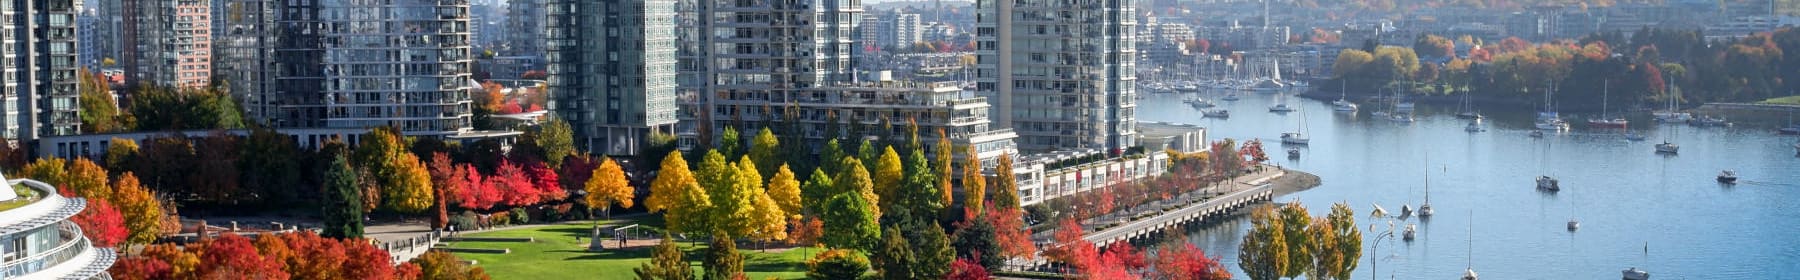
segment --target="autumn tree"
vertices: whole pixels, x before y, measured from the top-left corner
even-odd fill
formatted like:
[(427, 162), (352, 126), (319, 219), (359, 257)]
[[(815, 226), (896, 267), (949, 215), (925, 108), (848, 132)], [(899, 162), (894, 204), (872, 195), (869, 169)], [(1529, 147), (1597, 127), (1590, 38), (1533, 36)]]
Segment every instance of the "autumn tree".
[[(423, 280), (488, 280), (489, 276), (482, 269), (465, 264), (464, 260), (450, 253), (439, 250), (430, 250), (409, 263), (416, 264), (421, 272), (418, 279)], [(402, 278), (397, 280), (406, 280)]]
[(938, 193), (941, 198), (939, 204), (947, 208), (954, 203), (952, 182), (954, 178), (953, 170), (952, 166), (953, 162), (952, 158), (953, 146), (943, 128), (937, 130), (938, 140), (936, 144), (936, 153), (933, 162), (934, 171), (937, 179), (936, 186)]
[(125, 129), (118, 121), (120, 112), (116, 103), (112, 97), (110, 91), (111, 86), (101, 77), (84, 67), (77, 72), (77, 77), (80, 84), (78, 94), (79, 114), (83, 132), (88, 133), (107, 133)]
[(846, 157), (840, 165), (842, 166), (840, 172), (833, 177), (834, 187), (837, 192), (844, 192), (855, 193), (862, 196), (862, 200), (870, 204), (871, 208), (870, 210), (874, 217), (879, 218), (882, 214), (882, 210), (878, 207), (882, 198), (875, 193), (875, 183), (871, 179), (870, 174), (865, 168), (862, 162), (854, 158)]
[(994, 197), (993, 200), (996, 207), (1007, 209), (1015, 209), (1019, 208), (1021, 203), (1016, 184), (1015, 175), (1013, 172), (1013, 159), (1011, 155), (1003, 153), (999, 158), (996, 166), (993, 193)]
[(949, 272), (944, 279), (951, 280), (986, 280), (993, 279), (986, 269), (976, 261), (966, 258), (958, 259), (948, 267)]
[(769, 128), (763, 127), (752, 140), (752, 144), (749, 151), (749, 155), (752, 160), (757, 163), (757, 171), (761, 174), (774, 174), (777, 166), (783, 165), (779, 155), (780, 151), (780, 145), (779, 141)]
[(1167, 244), (1159, 250), (1153, 263), (1155, 279), (1183, 279), (1206, 280), (1225, 280), (1231, 278), (1230, 272), (1214, 258), (1209, 257), (1200, 249), (1192, 243), (1186, 242), (1179, 244)]
[(160, 234), (160, 230), (163, 219), (163, 206), (161, 202), (152, 192), (140, 185), (136, 176), (129, 172), (125, 172), (113, 183), (114, 193), (114, 202), (123, 218), (126, 227), (129, 232), (127, 242), (133, 244), (148, 244), (154, 241)]
[(1455, 42), (1447, 38), (1435, 35), (1425, 34), (1421, 34), (1416, 40), (1412, 48), (1419, 55), (1425, 57), (1447, 57), (1455, 54)]
[(610, 217), (610, 208), (615, 205), (624, 208), (632, 207), (635, 189), (631, 187), (622, 169), (612, 158), (602, 158), (600, 166), (593, 170), (593, 174), (584, 185), (587, 195), (584, 199), (590, 209), (600, 209), (607, 213), (607, 217)]
[(1239, 250), (1239, 266), (1245, 273), (1246, 277), (1255, 280), (1271, 280), (1280, 278), (1287, 270), (1289, 258), (1287, 245), (1281, 218), (1274, 207), (1265, 205), (1256, 209), (1252, 214), (1252, 229), (1244, 237)]
[(63, 186), (67, 181), (67, 161), (61, 158), (53, 157), (47, 157), (45, 158), (40, 158), (24, 166), (19, 176), (36, 180), (54, 186)]
[(859, 252), (849, 249), (836, 249), (820, 252), (807, 262), (809, 269), (806, 274), (808, 279), (821, 280), (856, 279), (860, 279), (871, 267), (870, 261)]
[(638, 267), (633, 269), (636, 279), (641, 280), (694, 280), (694, 271), (687, 261), (683, 260), (683, 254), (677, 247), (674, 240), (669, 236), (665, 234), (660, 243), (651, 251), (651, 261), (642, 263)]
[(797, 218), (800, 213), (802, 205), (802, 194), (801, 185), (787, 164), (782, 164), (778, 168), (773, 178), (771, 178), (767, 186), (767, 191), (768, 195), (779, 207), (786, 214)]
[(662, 212), (670, 230), (678, 233), (702, 230), (704, 215), (711, 206), (711, 199), (689, 170), (688, 165), (679, 151), (673, 151), (661, 161), (658, 175), (651, 184), (651, 192), (644, 202), (647, 210), (651, 212)]
[(356, 172), (351, 169), (344, 156), (338, 155), (333, 158), (329, 168), (324, 175), (324, 187), (327, 197), (323, 210), (324, 229), (321, 234), (335, 238), (357, 238), (363, 235), (362, 216), (364, 212), (361, 194), (358, 185)]
[(892, 146), (884, 147), (872, 171), (874, 192), (879, 197), (878, 204), (883, 213), (894, 212), (893, 203), (898, 199), (897, 191), (902, 188), (900, 184), (905, 175), (901, 159)]
[(1309, 270), (1313, 260), (1313, 247), (1314, 241), (1310, 238), (1308, 226), (1313, 224), (1312, 219), (1305, 207), (1296, 200), (1279, 207), (1278, 216), (1286, 246), (1288, 261), (1281, 275), (1290, 278), (1298, 277)]
[(289, 274), (282, 269), (282, 264), (265, 259), (256, 249), (249, 239), (227, 232), (218, 238), (211, 240), (204, 246), (200, 246), (199, 258), (204, 265), (196, 273), (200, 279), (266, 279), (271, 280), (288, 279)]
[(1355, 221), (1355, 214), (1348, 204), (1340, 202), (1333, 205), (1332, 209), (1323, 222), (1315, 224), (1326, 227), (1319, 230), (1314, 230), (1313, 240), (1327, 246), (1315, 246), (1313, 263), (1315, 272), (1323, 272), (1308, 279), (1332, 279), (1345, 280), (1350, 279), (1350, 273), (1356, 269), (1362, 252), (1362, 235)]
[(575, 150), (573, 142), (573, 133), (569, 123), (559, 118), (552, 116), (537, 129), (533, 139), (542, 151), (544, 160), (553, 168), (560, 167), (566, 157), (573, 154)]
[(759, 181), (760, 176), (754, 173), (754, 168), (745, 170), (728, 161), (716, 150), (708, 152), (703, 158), (697, 170), (700, 185), (706, 190), (707, 197), (711, 199), (711, 206), (704, 214), (703, 229), (710, 231), (721, 231), (730, 236), (746, 236), (751, 230), (751, 220), (754, 213), (754, 198), (751, 188), (759, 187), (759, 184), (746, 184), (746, 181)]
[(472, 164), (459, 164), (455, 167), (460, 170), (456, 173), (463, 181), (460, 191), (456, 193), (457, 205), (465, 209), (485, 210), (493, 207), (503, 199), (501, 191), (497, 189), (492, 182), (488, 180)]
[(410, 153), (399, 153), (392, 164), (393, 170), (390, 185), (383, 189), (382, 196), (384, 200), (385, 207), (403, 213), (418, 213), (431, 207), (435, 201), (433, 194), (430, 174), (418, 157)]
[(787, 228), (788, 214), (781, 207), (768, 193), (762, 183), (762, 178), (756, 169), (757, 165), (747, 156), (743, 156), (736, 165), (739, 176), (738, 182), (739, 188), (748, 193), (750, 216), (745, 220), (744, 237), (759, 240), (783, 240), (787, 238)]
[(880, 235), (880, 230), (874, 211), (875, 205), (867, 201), (864, 196), (854, 192), (841, 192), (825, 202), (821, 216), (825, 228), (832, 229), (823, 233), (820, 239), (829, 248), (872, 250), (873, 246)]
[(80, 227), (85, 237), (97, 247), (112, 247), (126, 240), (129, 235), (122, 214), (109, 202), (105, 200), (88, 200), (88, 206), (70, 220)]
[(727, 232), (715, 231), (713, 235), (713, 239), (708, 248), (701, 266), (705, 268), (703, 280), (724, 280), (741, 279), (743, 275), (743, 258), (737, 250), (735, 242)]
[(132, 139), (122, 138), (111, 138), (110, 144), (107, 149), (104, 158), (104, 162), (108, 168), (119, 170), (124, 170), (132, 167), (131, 163), (137, 156), (139, 151), (139, 147), (136, 141)]
[(448, 208), (452, 198), (460, 196), (464, 188), (465, 181), (460, 177), (462, 169), (458, 168), (445, 152), (437, 152), (432, 154), (432, 158), (429, 164), (428, 170), (431, 180), (434, 202), (432, 209), (433, 218), (432, 228), (437, 229), (446, 228), (448, 221)]
[(727, 126), (721, 134), (718, 146), (715, 150), (719, 152), (723, 158), (731, 158), (740, 155), (740, 151), (743, 144), (738, 131), (735, 128)]
[(103, 200), (112, 200), (112, 189), (107, 185), (108, 179), (108, 171), (86, 158), (75, 158), (67, 168), (65, 180), (59, 187), (70, 189), (78, 196), (90, 199)]
[(976, 148), (972, 146), (966, 149), (965, 156), (965, 161), (962, 179), (962, 186), (964, 194), (962, 204), (967, 209), (971, 209), (972, 212), (979, 213), (983, 212), (986, 192), (985, 187), (986, 178), (981, 173), (981, 166)]

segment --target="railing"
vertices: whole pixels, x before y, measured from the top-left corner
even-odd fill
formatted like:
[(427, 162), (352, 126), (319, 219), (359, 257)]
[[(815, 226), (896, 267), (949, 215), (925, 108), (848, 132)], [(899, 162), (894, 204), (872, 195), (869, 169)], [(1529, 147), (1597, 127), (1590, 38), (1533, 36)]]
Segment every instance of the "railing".
[(71, 223), (65, 223), (59, 234), (63, 236), (73, 236), (70, 241), (37, 255), (5, 263), (0, 265), (0, 279), (17, 277), (39, 271), (73, 259), (90, 248), (88, 241), (80, 232), (80, 228)]
[(434, 231), (416, 237), (394, 241), (388, 241), (378, 244), (381, 249), (388, 252), (394, 263), (398, 263), (408, 261), (415, 256), (407, 255), (404, 260), (402, 252), (409, 252), (425, 247), (422, 249), (429, 249), (433, 244), (437, 243), (439, 239), (443, 237), (443, 232), (439, 231)]

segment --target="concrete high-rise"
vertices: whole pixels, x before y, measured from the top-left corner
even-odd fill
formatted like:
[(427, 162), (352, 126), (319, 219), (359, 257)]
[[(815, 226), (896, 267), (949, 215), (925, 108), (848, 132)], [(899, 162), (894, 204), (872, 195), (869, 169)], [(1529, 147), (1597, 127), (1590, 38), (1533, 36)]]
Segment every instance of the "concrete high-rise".
[(576, 145), (592, 152), (610, 155), (636, 155), (652, 133), (672, 134), (677, 121), (675, 99), (676, 75), (675, 0), (549, 0), (546, 23), (548, 90), (554, 101), (550, 106), (557, 116), (569, 122), (573, 129)]
[(721, 1), (681, 0), (677, 3), (677, 52), (679, 76), (678, 96), (682, 111), (678, 116), (684, 120), (678, 132), (684, 147), (690, 147), (698, 141), (709, 141), (727, 125), (737, 125), (746, 116), (771, 114), (781, 104), (811, 93), (811, 89), (819, 86), (853, 81), (856, 74), (852, 68), (852, 53), (858, 51), (855, 30), (863, 11), (859, 0), (804, 1), (800, 0), (743, 0)]
[(0, 14), (6, 18), (0, 25), (4, 43), (0, 48), (0, 56), (8, 61), (0, 69), (6, 77), (3, 81), (4, 104), (0, 104), (0, 137), (10, 140), (26, 142), (45, 136), (77, 134), (80, 128), (77, 73), (79, 66), (76, 25), (76, 16), (82, 8), (76, 0), (43, 0), (39, 1), (8, 1), (0, 7)]
[(470, 91), (473, 87), (471, 77), (469, 3), (465, 0), (389, 0), (385, 1), (284, 1), (275, 11), (273, 55), (268, 57), (275, 72), (262, 78), (273, 79), (248, 106), (274, 128), (360, 128), (392, 126), (408, 135), (443, 136), (459, 134), (471, 130)]
[(1135, 46), (1136, 21), (1134, 0), (1078, 0), (1072, 1), (1022, 0), (1016, 1), (976, 0), (977, 93), (994, 102), (996, 122), (1007, 125), (1019, 134), (1019, 147), (1028, 152), (1093, 148), (1115, 153), (1135, 144), (1135, 61), (1137, 56)]
[(101, 66), (105, 60), (112, 59), (117, 64), (122, 57), (122, 52), (125, 47), (123, 41), (123, 15), (122, 0), (90, 0), (91, 5), (85, 5), (83, 9), (91, 11), (94, 18), (91, 24), (82, 24), (81, 32), (91, 34), (82, 40), (82, 44), (90, 46), (91, 54), (83, 56), (83, 63), (92, 66)]
[[(545, 33), (548, 6), (547, 2), (556, 0), (507, 0), (507, 14), (505, 35), (507, 48), (506, 56), (529, 56), (544, 57), (546, 40)], [(505, 77), (509, 79), (517, 77)]]
[(119, 62), (125, 70), (128, 84), (149, 83), (163, 86), (186, 87), (201, 87), (209, 85), (212, 74), (212, 37), (211, 0), (123, 0), (123, 17), (122, 58)]

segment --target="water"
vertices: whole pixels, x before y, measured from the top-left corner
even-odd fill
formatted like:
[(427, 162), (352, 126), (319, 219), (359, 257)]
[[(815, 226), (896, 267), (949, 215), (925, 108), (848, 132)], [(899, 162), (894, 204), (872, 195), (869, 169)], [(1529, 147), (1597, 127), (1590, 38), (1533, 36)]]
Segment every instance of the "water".
[[(1370, 279), (1371, 256), (1381, 257), (1376, 278), (1421, 279), (1455, 279), (1472, 262), (1475, 270), (1487, 279), (1617, 279), (1622, 269), (1639, 266), (1657, 279), (1764, 279), (1800, 273), (1800, 186), (1800, 159), (1794, 155), (1795, 136), (1778, 136), (1769, 128), (1699, 128), (1682, 125), (1656, 125), (1645, 115), (1631, 115), (1632, 130), (1649, 138), (1640, 142), (1628, 142), (1619, 131), (1590, 130), (1582, 120), (1566, 114), (1574, 130), (1531, 139), (1531, 113), (1487, 110), (1486, 133), (1465, 133), (1467, 121), (1454, 118), (1454, 108), (1419, 103), (1416, 123), (1397, 123), (1370, 116), (1380, 106), (1365, 103), (1358, 114), (1334, 113), (1329, 102), (1288, 97), (1288, 104), (1304, 110), (1311, 140), (1300, 160), (1288, 160), (1279, 141), (1279, 133), (1298, 129), (1299, 112), (1277, 115), (1266, 111), (1276, 100), (1275, 94), (1241, 93), (1243, 101), (1222, 102), (1223, 93), (1201, 93), (1233, 113), (1229, 120), (1203, 119), (1199, 112), (1180, 102), (1186, 95), (1154, 94), (1139, 102), (1139, 120), (1190, 123), (1208, 127), (1208, 138), (1263, 139), (1273, 163), (1321, 176), (1320, 187), (1276, 199), (1281, 202), (1299, 198), (1315, 215), (1324, 215), (1334, 202), (1348, 202), (1356, 211), (1365, 239), (1363, 256), (1354, 278)], [(1428, 220), (1396, 221), (1396, 227), (1418, 223), (1418, 238), (1409, 244), (1396, 238), (1374, 247), (1372, 224), (1385, 231), (1387, 222), (1368, 218), (1372, 203), (1397, 212), (1403, 204), (1417, 206), (1424, 198), (1424, 172), (1431, 172), (1432, 202), (1437, 214)], [(1243, 219), (1189, 232), (1189, 239), (1241, 276), (1235, 253), (1249, 223)], [(1545, 174), (1560, 178), (1563, 191), (1552, 194), (1536, 191), (1533, 178)], [(1682, 146), (1678, 156), (1655, 155), (1653, 145), (1666, 138)], [(1722, 186), (1714, 178), (1723, 169), (1735, 169), (1741, 178), (1737, 186)], [(1572, 217), (1581, 221), (1579, 232), (1569, 233), (1564, 227)], [(1468, 231), (1473, 222), (1473, 255)]]

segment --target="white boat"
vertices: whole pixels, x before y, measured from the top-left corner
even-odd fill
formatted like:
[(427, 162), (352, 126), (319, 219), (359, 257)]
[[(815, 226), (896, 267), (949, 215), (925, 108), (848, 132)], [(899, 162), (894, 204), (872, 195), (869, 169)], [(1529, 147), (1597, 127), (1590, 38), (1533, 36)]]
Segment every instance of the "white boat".
[(1679, 145), (1665, 141), (1665, 142), (1655, 145), (1655, 149), (1656, 153), (1663, 154), (1677, 154), (1679, 150)]
[(1633, 267), (1622, 271), (1622, 280), (1649, 280), (1649, 274), (1645, 271)]
[(1197, 109), (1204, 108), (1211, 108), (1217, 105), (1202, 98), (1196, 98), (1198, 97), (1185, 100), (1183, 102)]
[(1306, 135), (1307, 131), (1306, 118), (1305, 112), (1301, 111), (1298, 123), (1299, 128), (1297, 132), (1293, 132), (1283, 133), (1280, 137), (1282, 144), (1304, 145), (1308, 144), (1310, 140)]
[(1477, 280), (1479, 279), (1477, 273), (1470, 268), (1466, 268), (1465, 271), (1464, 275), (1459, 279), (1463, 280)]
[(1550, 120), (1538, 121), (1535, 125), (1536, 129), (1543, 130), (1562, 131), (1570, 129), (1568, 123), (1559, 119), (1554, 120)]
[(1399, 217), (1402, 219), (1404, 219), (1412, 216), (1413, 212), (1414, 212), (1410, 205), (1403, 205), (1401, 209), (1401, 213)]
[(1214, 118), (1229, 118), (1229, 111), (1222, 109), (1217, 110), (1208, 110), (1202, 112), (1203, 117)]
[(1429, 172), (1426, 172), (1425, 177), (1425, 192), (1424, 201), (1419, 208), (1418, 212), (1418, 216), (1422, 219), (1430, 217), (1434, 214), (1434, 210), (1430, 203)]
[(1465, 92), (1462, 97), (1460, 106), (1459, 107), (1459, 112), (1456, 116), (1462, 119), (1472, 119), (1479, 120), (1485, 117), (1479, 113), (1473, 110), (1471, 94)]
[(1545, 191), (1555, 192), (1560, 191), (1559, 181), (1552, 177), (1546, 175), (1537, 177), (1536, 182), (1537, 189)]
[(1544, 111), (1539, 111), (1535, 125), (1536, 129), (1545, 130), (1563, 131), (1569, 129), (1568, 123), (1562, 119), (1554, 109), (1553, 100), (1553, 93), (1550, 89), (1555, 86), (1546, 87), (1545, 96), (1545, 103)]
[(1392, 113), (1387, 115), (1387, 119), (1391, 121), (1405, 123), (1410, 123), (1416, 121), (1411, 114), (1396, 113)]
[(1632, 133), (1629, 133), (1625, 135), (1625, 139), (1629, 141), (1642, 141), (1646, 139), (1644, 135)]
[(1682, 97), (1680, 89), (1674, 86), (1672, 78), (1666, 88), (1670, 91), (1671, 95), (1665, 99), (1666, 108), (1663, 110), (1659, 110), (1652, 113), (1656, 121), (1666, 123), (1675, 123), (1686, 122), (1692, 119), (1692, 114), (1680, 112), (1679, 104)]
[(1416, 224), (1408, 224), (1405, 228), (1402, 235), (1404, 241), (1408, 241), (1409, 242), (1415, 240), (1416, 236)]
[(1287, 154), (1290, 159), (1296, 159), (1300, 158), (1301, 154), (1300, 150), (1296, 148), (1290, 148), (1287, 150)]
[(1599, 128), (1626, 128), (1630, 122), (1623, 118), (1610, 118), (1605, 114), (1607, 114), (1609, 94), (1609, 83), (1603, 82), (1603, 109), (1600, 117), (1588, 119), (1587, 123), (1590, 127)]
[(1283, 113), (1292, 112), (1296, 110), (1295, 108), (1291, 107), (1286, 104), (1277, 104), (1269, 108), (1269, 112), (1279, 113)]
[(1728, 184), (1735, 184), (1738, 179), (1738, 177), (1733, 170), (1723, 170), (1717, 177), (1717, 181), (1721, 183)]
[(1691, 125), (1705, 127), (1729, 127), (1733, 125), (1722, 117), (1700, 116), (1700, 117), (1686, 121)]
[(1340, 98), (1332, 103), (1335, 111), (1344, 112), (1352, 112), (1358, 110), (1358, 105), (1347, 100), (1347, 87), (1342, 79), (1341, 81), (1340, 90)]

